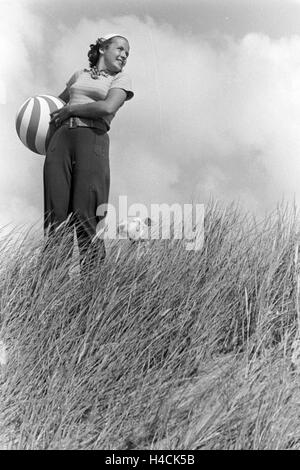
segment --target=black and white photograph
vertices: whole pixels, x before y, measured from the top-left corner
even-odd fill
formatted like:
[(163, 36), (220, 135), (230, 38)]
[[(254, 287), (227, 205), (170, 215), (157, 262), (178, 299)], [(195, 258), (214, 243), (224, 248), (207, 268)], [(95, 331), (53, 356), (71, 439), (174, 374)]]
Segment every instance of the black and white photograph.
[(199, 465), (202, 451), (300, 450), (300, 41), (300, 0), (0, 0), (0, 451), (46, 451), (69, 450), (106, 451), (102, 464), (142, 468), (148, 465)]

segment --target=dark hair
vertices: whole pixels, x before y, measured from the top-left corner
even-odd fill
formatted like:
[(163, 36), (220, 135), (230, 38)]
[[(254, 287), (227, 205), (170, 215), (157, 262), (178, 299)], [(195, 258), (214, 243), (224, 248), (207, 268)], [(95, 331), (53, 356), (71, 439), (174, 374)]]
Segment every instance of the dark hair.
[(89, 63), (90, 67), (95, 67), (99, 59), (100, 53), (100, 49), (106, 48), (112, 43), (115, 38), (116, 37), (122, 37), (124, 36), (113, 36), (113, 37), (107, 40), (103, 38), (99, 38), (97, 39), (95, 44), (90, 44), (90, 49), (87, 55), (88, 55)]

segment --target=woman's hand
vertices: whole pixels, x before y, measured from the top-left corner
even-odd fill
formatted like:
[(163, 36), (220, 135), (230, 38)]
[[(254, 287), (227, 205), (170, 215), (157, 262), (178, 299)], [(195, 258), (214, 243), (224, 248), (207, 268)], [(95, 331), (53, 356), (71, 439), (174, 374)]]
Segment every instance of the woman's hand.
[(60, 109), (52, 112), (50, 115), (51, 119), (50, 120), (50, 124), (54, 124), (57, 127), (61, 125), (65, 120), (72, 116), (70, 104), (69, 106), (68, 104), (66, 105)]

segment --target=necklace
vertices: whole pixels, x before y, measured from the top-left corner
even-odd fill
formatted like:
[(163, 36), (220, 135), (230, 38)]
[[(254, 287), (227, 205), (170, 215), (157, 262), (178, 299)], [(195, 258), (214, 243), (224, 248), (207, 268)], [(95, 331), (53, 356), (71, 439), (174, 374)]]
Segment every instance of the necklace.
[(89, 69), (85, 69), (90, 73), (92, 79), (97, 79), (101, 76), (107, 77), (111, 75), (110, 74), (107, 70), (99, 70), (97, 66), (94, 66)]

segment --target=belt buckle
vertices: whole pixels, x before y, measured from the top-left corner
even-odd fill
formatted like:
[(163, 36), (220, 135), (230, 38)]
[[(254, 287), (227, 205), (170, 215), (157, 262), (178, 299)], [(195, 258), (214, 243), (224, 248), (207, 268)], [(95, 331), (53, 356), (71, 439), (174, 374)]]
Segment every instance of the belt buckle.
[(74, 117), (70, 117), (69, 126), (69, 128), (73, 128), (77, 127), (77, 125), (76, 118)]

